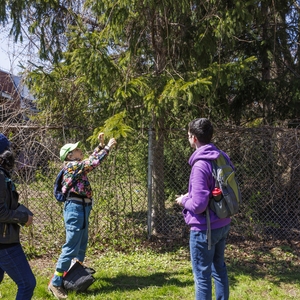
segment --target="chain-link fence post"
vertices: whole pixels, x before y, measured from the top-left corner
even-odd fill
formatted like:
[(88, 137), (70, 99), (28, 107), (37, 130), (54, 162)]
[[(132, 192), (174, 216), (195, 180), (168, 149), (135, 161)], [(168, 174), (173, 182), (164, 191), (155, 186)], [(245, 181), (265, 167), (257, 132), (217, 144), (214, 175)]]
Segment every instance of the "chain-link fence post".
[(149, 126), (148, 135), (148, 171), (147, 186), (148, 192), (147, 196), (148, 200), (147, 222), (148, 238), (149, 239), (150, 239), (152, 232), (152, 164), (153, 166), (152, 144), (153, 134), (152, 125)]

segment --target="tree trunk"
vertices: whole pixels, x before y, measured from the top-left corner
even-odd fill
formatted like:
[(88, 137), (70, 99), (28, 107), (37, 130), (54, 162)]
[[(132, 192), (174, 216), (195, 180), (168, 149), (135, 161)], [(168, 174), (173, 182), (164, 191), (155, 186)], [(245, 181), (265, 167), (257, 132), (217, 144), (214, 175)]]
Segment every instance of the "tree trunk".
[(164, 181), (164, 117), (160, 117), (156, 122), (155, 138), (153, 137), (153, 174), (152, 172), (153, 179), (153, 190), (152, 194), (153, 198), (152, 218), (152, 222), (153, 234), (162, 234), (166, 233), (165, 214), (165, 204)]

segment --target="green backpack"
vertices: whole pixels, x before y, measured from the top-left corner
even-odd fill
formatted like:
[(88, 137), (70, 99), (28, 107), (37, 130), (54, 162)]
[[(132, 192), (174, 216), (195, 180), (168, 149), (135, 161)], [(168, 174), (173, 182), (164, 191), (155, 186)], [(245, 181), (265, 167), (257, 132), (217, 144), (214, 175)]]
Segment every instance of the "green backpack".
[(211, 162), (212, 166), (212, 170), (213, 176), (215, 180), (215, 187), (221, 190), (222, 194), (220, 196), (222, 197), (212, 197), (210, 201), (209, 206), (217, 215), (220, 218), (227, 218), (234, 215), (238, 213), (241, 200), (241, 194), (239, 186), (237, 179), (235, 175), (235, 171), (230, 164), (227, 158), (220, 152), (219, 157), (215, 160)]
[(211, 231), (209, 211), (208, 207), (216, 213), (219, 218), (227, 218), (236, 214), (239, 212), (239, 207), (241, 203), (241, 194), (239, 185), (237, 179), (235, 175), (235, 171), (228, 161), (227, 157), (223, 155), (221, 151), (219, 157), (215, 160), (211, 161), (212, 169), (212, 174), (215, 180), (215, 190), (222, 192), (217, 195), (212, 197), (206, 210), (207, 228), (208, 246), (208, 250), (212, 249), (211, 248)]

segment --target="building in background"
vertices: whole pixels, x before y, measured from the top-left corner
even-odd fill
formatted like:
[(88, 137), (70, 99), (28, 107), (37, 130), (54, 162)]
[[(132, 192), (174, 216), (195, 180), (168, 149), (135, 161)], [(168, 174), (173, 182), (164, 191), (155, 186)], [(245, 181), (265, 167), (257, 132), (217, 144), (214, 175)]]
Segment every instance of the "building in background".
[(31, 115), (36, 113), (37, 111), (34, 98), (25, 84), (23, 78), (20, 76), (16, 76), (7, 72), (3, 70), (0, 70), (0, 122), (18, 123), (20, 122), (29, 121)]
[(10, 73), (0, 69), (0, 131), (9, 137), (12, 142), (12, 148), (16, 156), (16, 173), (18, 177), (13, 179), (18, 183), (21, 178), (27, 182), (34, 179), (35, 169), (34, 163), (35, 153), (34, 146), (24, 151), (24, 139), (25, 135), (29, 139), (31, 132), (28, 127), (37, 126), (34, 122), (31, 122), (31, 116), (37, 113), (37, 111), (34, 98), (27, 87), (24, 83), (24, 79), (20, 76), (16, 76)]

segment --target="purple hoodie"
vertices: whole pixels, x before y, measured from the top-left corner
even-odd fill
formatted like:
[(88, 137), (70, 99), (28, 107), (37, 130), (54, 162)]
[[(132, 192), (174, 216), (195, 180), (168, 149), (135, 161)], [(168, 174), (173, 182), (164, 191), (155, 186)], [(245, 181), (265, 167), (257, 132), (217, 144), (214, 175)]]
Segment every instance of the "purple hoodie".
[[(212, 175), (212, 169), (210, 161), (216, 159), (219, 155), (220, 150), (213, 144), (207, 144), (195, 150), (189, 159), (189, 163), (192, 167), (190, 175), (188, 191), (188, 195), (183, 197), (182, 202), (184, 208), (183, 213), (186, 224), (189, 225), (191, 230), (207, 230), (206, 215), (205, 211), (211, 196), (211, 192), (215, 185), (214, 179)], [(211, 229), (215, 229), (223, 227), (229, 224), (231, 220), (228, 218), (220, 219), (214, 212), (210, 210), (210, 215)], [(229, 158), (222, 150), (222, 154)]]

